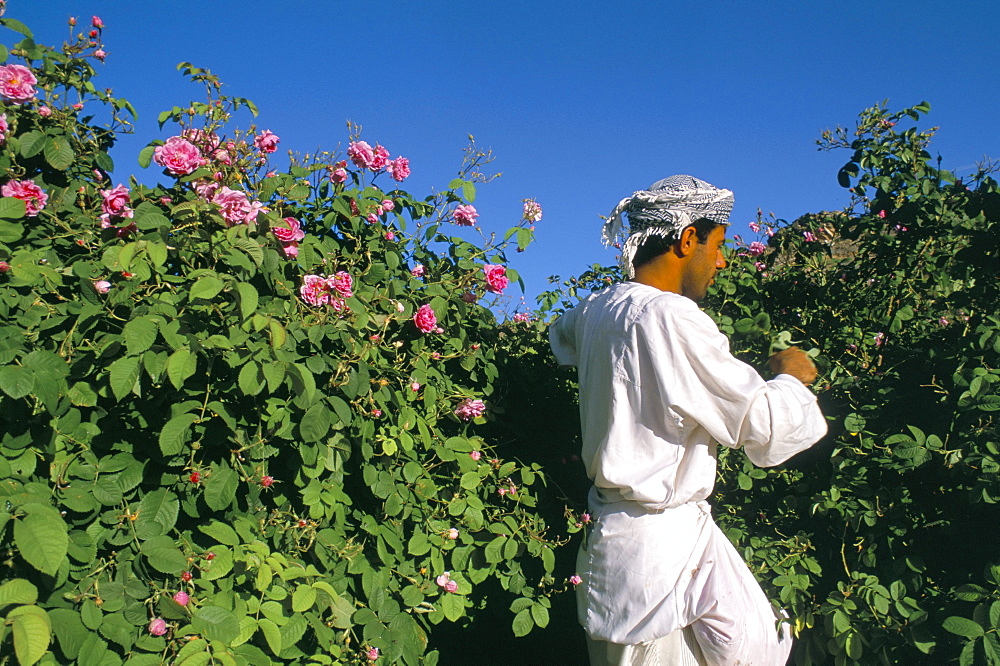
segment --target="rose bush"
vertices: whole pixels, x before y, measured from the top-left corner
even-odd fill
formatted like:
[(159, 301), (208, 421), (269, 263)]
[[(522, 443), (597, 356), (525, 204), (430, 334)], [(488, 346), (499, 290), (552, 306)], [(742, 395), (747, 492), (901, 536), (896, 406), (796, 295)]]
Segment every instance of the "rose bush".
[[(157, 186), (111, 176), (114, 130), (127, 128), (132, 106), (93, 85), (93, 61), (105, 58), (97, 28), (57, 51), (33, 42), (29, 28), (9, 17), (0, 23), (25, 37), (0, 54), (5, 129), (0, 154), (0, 539), (6, 562), (0, 574), (0, 653), (24, 666), (39, 663), (119, 664), (437, 663), (430, 631), (442, 622), (464, 622), (498, 594), (506, 595), (516, 634), (547, 625), (557, 546), (536, 506), (542, 471), (497, 453), (498, 352), (502, 335), (488, 295), (518, 276), (506, 266), (505, 250), (530, 245), (532, 233), (520, 219), (500, 243), (478, 246), (450, 232), (457, 209), (471, 210), (477, 183), (465, 174), (441, 194), (419, 199), (395, 187), (410, 174), (409, 160), (353, 137), (348, 154), (357, 170), (330, 154), (294, 160), (284, 172), (269, 161), (280, 139), (275, 132), (233, 129), (232, 114), (257, 111), (248, 100), (223, 96), (212, 73), (184, 64), (182, 72), (205, 87), (210, 99), (163, 112), (160, 122), (177, 130), (140, 152), (139, 163), (161, 168)], [(463, 174), (480, 173), (490, 156), (470, 146)]]

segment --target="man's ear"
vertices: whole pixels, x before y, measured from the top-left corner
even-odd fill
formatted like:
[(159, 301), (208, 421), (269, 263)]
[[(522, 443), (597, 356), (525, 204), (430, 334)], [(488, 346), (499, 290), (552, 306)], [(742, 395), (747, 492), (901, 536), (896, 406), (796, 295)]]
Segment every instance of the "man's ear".
[(675, 245), (677, 254), (682, 257), (687, 256), (694, 252), (695, 247), (698, 243), (697, 232), (696, 228), (692, 225), (683, 229), (678, 240)]

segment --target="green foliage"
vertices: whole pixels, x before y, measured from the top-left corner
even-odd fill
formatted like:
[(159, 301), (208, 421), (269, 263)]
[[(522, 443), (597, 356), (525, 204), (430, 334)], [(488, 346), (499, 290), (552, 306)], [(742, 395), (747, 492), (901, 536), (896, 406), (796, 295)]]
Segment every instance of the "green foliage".
[[(795, 664), (1000, 664), (1000, 544), (995, 527), (1000, 523), (1000, 299), (1000, 189), (985, 166), (966, 183), (933, 163), (927, 145), (933, 132), (905, 126), (930, 109), (926, 103), (893, 114), (878, 106), (862, 112), (856, 130), (824, 132), (821, 149), (848, 148), (852, 156), (837, 176), (852, 198), (845, 212), (810, 214), (789, 225), (780, 220), (758, 219), (761, 236), (754, 247), (739, 239), (706, 304), (738, 355), (760, 368), (773, 351), (796, 343), (812, 355), (822, 373), (815, 383), (831, 434), (810, 451), (775, 469), (755, 469), (740, 452), (722, 452), (715, 504), (719, 521), (775, 601), (789, 611), (797, 640)], [(597, 267), (540, 298), (544, 310), (558, 310), (619, 277), (616, 269)]]
[[(547, 624), (555, 560), (534, 490), (546, 481), (540, 467), (502, 459), (488, 437), (503, 429), (493, 424), (502, 334), (489, 300), (483, 265), (504, 265), (508, 242), (522, 250), (532, 239), (524, 219), (498, 244), (477, 245), (449, 231), (453, 206), (473, 201), (488, 155), (470, 146), (462, 174), (444, 193), (423, 199), (375, 184), (390, 177), (383, 169), (354, 171), (328, 154), (294, 159), (286, 172), (274, 173), (254, 132), (229, 129), (230, 116), (253, 103), (221, 95), (219, 82), (209, 71), (182, 64), (184, 74), (205, 86), (209, 99), (162, 113), (160, 124), (175, 123), (205, 161), (165, 171), (166, 185), (111, 188), (109, 150), (131, 107), (92, 84), (94, 47), (84, 38), (57, 51), (35, 44), (28, 35), (9, 50), (38, 77), (37, 98), (3, 106), (9, 128), (0, 147), (0, 184), (29, 182), (44, 191), (46, 202), (0, 198), (0, 425), (0, 542), (7, 556), (0, 577), (0, 651), (21, 663), (146, 664), (368, 663), (368, 650), (379, 649), (381, 663), (437, 663), (428, 635), (442, 621), (463, 623), (497, 591), (514, 597), (513, 622), (519, 635)], [(438, 320), (429, 333), (418, 328), (413, 315), (428, 305)], [(139, 154), (139, 166), (166, 165), (155, 143)], [(482, 399), (490, 411), (476, 415), (458, 407)], [(231, 197), (240, 220), (221, 205), (218, 193)], [(106, 110), (110, 127), (98, 126), (93, 115)]]

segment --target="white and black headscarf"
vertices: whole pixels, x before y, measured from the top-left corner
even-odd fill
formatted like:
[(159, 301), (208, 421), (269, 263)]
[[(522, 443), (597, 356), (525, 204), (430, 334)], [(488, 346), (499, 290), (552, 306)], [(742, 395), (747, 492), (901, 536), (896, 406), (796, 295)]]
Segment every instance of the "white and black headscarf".
[[(717, 188), (706, 182), (688, 175), (676, 175), (658, 181), (645, 190), (637, 192), (621, 201), (610, 214), (604, 226), (602, 237), (606, 246), (621, 241), (621, 263), (629, 278), (634, 277), (633, 259), (637, 250), (648, 237), (660, 236), (669, 241), (677, 239), (683, 229), (700, 219), (704, 218), (723, 225), (728, 225), (728, 219), (734, 203), (733, 193), (729, 190)], [(628, 216), (628, 231), (623, 228), (622, 213)]]

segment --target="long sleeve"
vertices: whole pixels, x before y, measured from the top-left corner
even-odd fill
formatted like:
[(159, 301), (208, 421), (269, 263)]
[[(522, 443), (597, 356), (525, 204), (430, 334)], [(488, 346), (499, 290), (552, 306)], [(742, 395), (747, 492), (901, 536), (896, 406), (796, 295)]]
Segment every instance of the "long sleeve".
[(733, 448), (742, 446), (753, 463), (765, 467), (779, 464), (818, 441), (827, 431), (826, 422), (811, 391), (793, 376), (782, 375), (765, 382), (755, 369), (732, 356), (728, 342), (708, 316), (696, 309), (658, 312), (653, 320), (656, 331), (646, 334), (658, 340), (646, 342), (662, 347), (658, 353), (666, 363), (658, 366), (671, 368), (657, 376), (660, 391), (667, 399), (668, 406), (689, 424), (702, 426), (720, 444)]
[(549, 326), (549, 342), (558, 363), (563, 366), (576, 366), (579, 362), (575, 337), (574, 326), (578, 311), (574, 309), (563, 314)]

